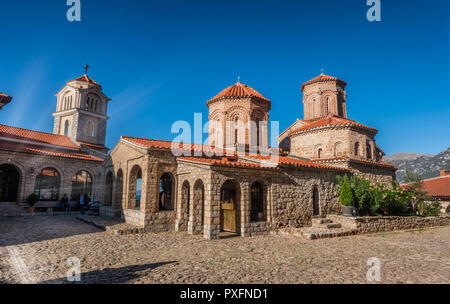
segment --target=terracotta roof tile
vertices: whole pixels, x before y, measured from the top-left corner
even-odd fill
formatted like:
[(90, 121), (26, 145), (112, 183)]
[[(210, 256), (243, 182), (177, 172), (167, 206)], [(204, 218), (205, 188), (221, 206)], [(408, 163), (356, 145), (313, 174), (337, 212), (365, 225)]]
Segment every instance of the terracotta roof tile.
[(423, 181), (424, 189), (430, 196), (437, 197), (450, 197), (450, 176), (443, 176), (441, 177), (434, 178), (428, 179)]
[[(142, 138), (125, 136), (122, 136), (123, 139), (146, 148), (152, 148), (168, 150), (172, 150), (172, 141), (159, 140)], [(194, 152), (195, 151), (199, 152), (201, 151), (205, 152), (225, 155), (227, 150), (206, 145), (188, 143), (184, 144), (175, 142), (180, 149), (181, 150), (185, 150)]]
[(293, 130), (288, 134), (290, 135), (295, 133), (313, 129), (325, 127), (330, 126), (330, 127), (335, 126), (353, 126), (366, 129), (374, 132), (378, 132), (378, 130), (374, 128), (370, 127), (349, 119), (332, 115), (327, 116), (313, 121), (305, 121), (307, 124), (299, 128)]
[(368, 164), (376, 165), (394, 168), (396, 169), (395, 165), (390, 163), (371, 161), (373, 160), (366, 160), (357, 158), (353, 158), (346, 156), (343, 156), (339, 157), (324, 159), (319, 159), (311, 160), (311, 162), (317, 163), (326, 162), (324, 163), (335, 162), (344, 161), (348, 160), (349, 161), (353, 161)]
[(219, 158), (196, 157), (195, 157), (179, 157), (179, 159), (184, 160), (186, 160), (194, 162), (205, 163), (213, 165), (225, 166), (230, 167), (250, 168), (259, 169), (277, 169), (274, 167), (266, 167), (259, 164), (231, 160), (225, 157)]
[(41, 143), (55, 145), (60, 146), (77, 149), (80, 147), (71, 141), (68, 137), (61, 135), (54, 134), (43, 132), (26, 129), (4, 125), (0, 124), (0, 138), (2, 137), (14, 139), (32, 141), (37, 143)]
[(207, 104), (221, 99), (234, 98), (242, 98), (255, 97), (270, 103), (270, 100), (266, 98), (261, 94), (251, 87), (240, 82), (237, 82), (237, 83), (223, 90), (213, 98), (208, 101), (207, 100)]
[(28, 144), (24, 144), (8, 142), (0, 141), (0, 150), (12, 151), (46, 155), (47, 156), (51, 156), (67, 158), (74, 159), (85, 160), (98, 161), (102, 163), (103, 159), (95, 156), (84, 153), (79, 151), (75, 151), (66, 149), (45, 147), (34, 145)]
[(96, 82), (91, 78), (85, 74), (75, 79), (68, 81), (68, 83), (74, 81), (79, 81), (86, 82), (99, 86), (101, 85)]
[[(304, 160), (291, 157), (287, 156), (278, 156), (278, 165), (284, 166), (295, 167), (313, 168), (318, 169), (326, 169), (340, 171), (347, 171), (349, 170), (343, 168), (326, 165), (320, 164), (315, 163), (308, 160)], [(253, 158), (260, 160), (263, 160), (270, 161), (270, 156), (260, 155), (248, 155), (248, 157)]]
[(339, 82), (345, 87), (347, 83), (344, 81), (336, 77), (331, 76), (321, 73), (320, 75), (302, 84), (301, 90), (303, 91), (304, 87), (307, 85), (312, 84), (318, 82), (337, 81)]

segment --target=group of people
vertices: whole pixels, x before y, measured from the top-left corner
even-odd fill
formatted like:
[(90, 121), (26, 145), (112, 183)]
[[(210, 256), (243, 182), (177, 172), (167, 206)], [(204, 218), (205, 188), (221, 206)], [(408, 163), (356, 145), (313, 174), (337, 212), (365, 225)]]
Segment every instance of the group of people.
[[(78, 204), (77, 205), (80, 209), (82, 214), (89, 210), (89, 209), (92, 204), (91, 200), (88, 195), (81, 194), (78, 200)], [(67, 194), (64, 194), (60, 201), (60, 207), (61, 211), (65, 212), (69, 212), (71, 211), (71, 207)]]

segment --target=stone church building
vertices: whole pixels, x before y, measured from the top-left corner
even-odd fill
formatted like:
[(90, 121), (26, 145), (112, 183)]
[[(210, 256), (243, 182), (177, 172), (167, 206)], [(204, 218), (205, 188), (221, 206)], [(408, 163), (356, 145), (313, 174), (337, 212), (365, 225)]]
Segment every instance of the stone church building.
[(304, 119), (298, 119), (279, 136), (279, 148), (269, 147), (268, 123), (271, 101), (251, 87), (239, 82), (225, 89), (206, 103), (209, 109), (209, 146), (123, 136), (109, 154), (105, 144), (108, 99), (102, 92), (101, 86), (86, 75), (71, 81), (58, 93), (53, 134), (0, 125), (0, 212), (16, 207), (32, 192), (39, 194), (42, 201), (58, 200), (63, 193), (68, 193), (73, 201), (83, 193), (101, 202), (101, 215), (121, 217), (127, 222), (149, 231), (185, 231), (190, 234), (201, 234), (208, 239), (218, 239), (222, 231), (248, 236), (267, 234), (280, 228), (309, 226), (313, 217), (340, 212), (341, 208), (334, 190), (336, 174), (358, 174), (377, 182), (387, 182), (395, 177), (395, 166), (382, 162), (384, 152), (374, 143), (377, 130), (347, 118), (345, 82), (337, 78), (322, 74), (302, 85), (304, 112)]

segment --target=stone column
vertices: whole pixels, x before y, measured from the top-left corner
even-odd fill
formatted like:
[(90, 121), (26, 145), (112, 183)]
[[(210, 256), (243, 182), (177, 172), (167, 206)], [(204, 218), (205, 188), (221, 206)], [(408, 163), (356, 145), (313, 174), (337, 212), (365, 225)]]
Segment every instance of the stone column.
[(205, 202), (205, 213), (204, 234), (204, 238), (211, 240), (219, 238), (220, 230), (220, 202), (216, 201), (211, 201), (207, 195), (208, 199)]

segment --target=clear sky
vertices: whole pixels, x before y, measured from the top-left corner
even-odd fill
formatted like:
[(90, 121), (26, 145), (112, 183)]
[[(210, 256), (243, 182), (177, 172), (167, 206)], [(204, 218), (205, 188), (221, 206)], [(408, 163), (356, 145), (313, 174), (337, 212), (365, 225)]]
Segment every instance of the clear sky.
[(400, 152), (438, 153), (450, 146), (450, 32), (450, 1), (381, 0), (381, 22), (368, 22), (366, 18), (366, 0), (316, 0), (312, 1), (218, 0), (151, 1), (135, 0), (82, 0), (81, 22), (68, 22), (66, 18), (66, 0), (0, 0), (0, 90), (13, 96), (13, 102), (0, 111), (0, 123), (51, 132), (56, 101), (55, 94), (66, 82), (83, 74), (86, 61), (91, 67), (89, 75), (103, 86), (104, 93), (110, 98), (107, 146), (113, 147), (121, 135), (171, 140), (176, 136), (170, 132), (172, 123), (178, 120), (193, 121), (194, 112), (202, 112), (205, 120), (208, 112), (205, 102), (226, 87), (235, 83), (239, 75), (243, 83), (250, 85), (272, 101), (271, 120), (279, 120), (281, 132), (303, 114), (300, 87), (302, 83), (320, 74), (321, 67), (328, 74), (347, 81), (347, 106), (349, 118), (379, 129), (376, 142), (389, 154)]

